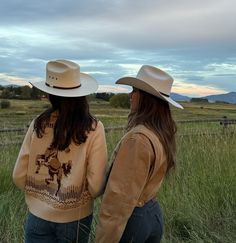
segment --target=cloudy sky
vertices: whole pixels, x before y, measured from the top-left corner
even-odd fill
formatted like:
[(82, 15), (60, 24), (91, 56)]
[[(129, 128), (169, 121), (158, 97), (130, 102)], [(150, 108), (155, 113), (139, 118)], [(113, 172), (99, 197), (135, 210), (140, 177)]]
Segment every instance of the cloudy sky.
[(236, 0), (230, 0), (96, 0), (55, 0), (51, 1), (45, 0), (36, 1), (32, 0), (9, 0), (1, 2), (0, 13), (0, 84), (22, 84), (43, 80), (45, 75), (45, 65), (49, 60), (60, 59), (67, 59), (77, 62), (81, 67), (81, 71), (93, 75), (100, 84), (99, 91), (125, 91), (127, 87), (114, 85), (117, 79), (123, 76), (135, 76), (142, 64), (148, 64), (156, 66), (166, 71), (173, 76), (175, 80), (172, 91), (181, 94), (191, 96), (199, 96), (236, 91)]

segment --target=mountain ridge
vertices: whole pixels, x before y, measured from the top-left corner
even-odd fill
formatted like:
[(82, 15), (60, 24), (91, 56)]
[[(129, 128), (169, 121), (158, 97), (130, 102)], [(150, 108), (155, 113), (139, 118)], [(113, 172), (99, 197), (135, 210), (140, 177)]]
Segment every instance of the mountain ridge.
[(208, 99), (209, 102), (212, 102), (221, 101), (229, 103), (236, 104), (236, 92), (230, 92), (225, 94), (211, 95), (205, 96), (204, 98)]
[[(211, 95), (199, 97), (196, 98), (206, 99), (210, 102), (224, 102), (232, 104), (236, 104), (236, 92), (232, 92), (234, 91), (226, 93), (225, 94)], [(177, 101), (189, 101), (193, 98), (191, 97), (182, 95), (175, 93), (171, 93), (170, 97)]]

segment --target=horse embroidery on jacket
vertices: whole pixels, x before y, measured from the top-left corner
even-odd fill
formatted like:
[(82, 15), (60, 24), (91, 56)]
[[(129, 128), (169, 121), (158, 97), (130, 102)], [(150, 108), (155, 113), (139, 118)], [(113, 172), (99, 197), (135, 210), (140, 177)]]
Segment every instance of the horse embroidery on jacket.
[(61, 180), (63, 175), (66, 176), (71, 173), (71, 167), (72, 161), (70, 160), (67, 162), (61, 163), (58, 158), (58, 150), (54, 149), (55, 148), (48, 147), (45, 152), (45, 154), (38, 154), (35, 162), (37, 167), (35, 173), (38, 174), (41, 167), (42, 166), (46, 166), (48, 169), (49, 178), (45, 178), (45, 181), (48, 186), (52, 180), (53, 182), (54, 180), (54, 176), (56, 176), (57, 186), (58, 184), (57, 190), (55, 194), (57, 196), (58, 191), (60, 190), (61, 184)]

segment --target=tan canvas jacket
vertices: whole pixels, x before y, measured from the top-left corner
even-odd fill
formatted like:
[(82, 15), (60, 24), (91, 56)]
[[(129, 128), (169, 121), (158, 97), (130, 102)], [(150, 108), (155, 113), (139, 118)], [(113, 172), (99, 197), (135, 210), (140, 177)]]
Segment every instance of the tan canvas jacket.
[(139, 125), (131, 130), (122, 138), (113, 155), (113, 165), (102, 201), (99, 220), (97, 227), (96, 238), (96, 243), (115, 243), (119, 242), (128, 220), (131, 215), (134, 208), (137, 207), (142, 207), (146, 202), (155, 197), (165, 175), (167, 166), (165, 154), (162, 145), (157, 137), (153, 132), (142, 125)]
[(34, 120), (31, 124), (27, 132), (16, 162), (13, 173), (13, 180), (16, 185), (25, 192), (25, 198), (30, 212), (41, 218), (49, 221), (61, 223), (74, 221), (87, 216), (91, 214), (93, 209), (93, 202), (96, 197), (100, 195), (104, 186), (107, 155), (104, 127), (102, 123), (98, 122), (96, 129), (90, 132), (85, 143), (78, 145), (71, 143), (69, 147), (64, 151), (59, 151), (50, 148), (53, 136), (53, 129), (57, 115), (53, 114), (42, 138), (38, 138), (33, 128)]

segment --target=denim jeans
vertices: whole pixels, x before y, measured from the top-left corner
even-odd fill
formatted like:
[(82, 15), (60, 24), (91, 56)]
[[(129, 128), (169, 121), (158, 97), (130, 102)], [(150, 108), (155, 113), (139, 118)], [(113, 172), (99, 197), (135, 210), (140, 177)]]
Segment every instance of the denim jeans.
[(120, 242), (121, 243), (159, 243), (161, 240), (163, 232), (163, 221), (162, 212), (158, 202), (155, 200), (150, 200), (150, 201), (146, 203), (143, 207), (135, 207), (131, 216), (128, 221)]
[(86, 243), (89, 241), (89, 237), (92, 219), (92, 214), (80, 220), (67, 223), (57, 223), (44, 220), (30, 213), (29, 214), (26, 222), (25, 233), (25, 243), (73, 243)]

